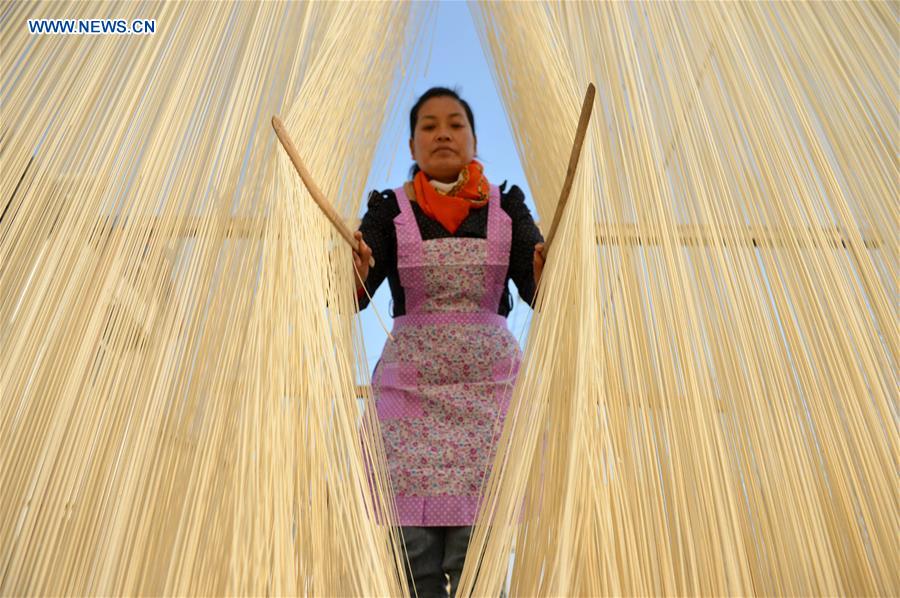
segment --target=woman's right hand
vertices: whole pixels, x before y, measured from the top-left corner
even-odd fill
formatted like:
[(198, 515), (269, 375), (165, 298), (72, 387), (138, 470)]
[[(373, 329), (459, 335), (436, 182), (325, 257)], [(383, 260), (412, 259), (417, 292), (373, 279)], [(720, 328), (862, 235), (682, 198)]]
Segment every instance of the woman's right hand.
[(355, 287), (357, 291), (363, 288), (363, 283), (367, 278), (369, 271), (369, 265), (372, 255), (372, 249), (364, 242), (362, 232), (356, 231), (353, 236), (358, 242), (358, 251), (353, 250), (353, 259), (354, 267), (358, 277), (355, 281)]

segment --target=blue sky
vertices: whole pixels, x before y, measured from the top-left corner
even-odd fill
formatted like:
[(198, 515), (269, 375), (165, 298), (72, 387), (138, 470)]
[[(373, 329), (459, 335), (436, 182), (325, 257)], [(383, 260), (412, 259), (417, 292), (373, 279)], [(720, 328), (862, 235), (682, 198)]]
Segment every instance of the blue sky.
[[(486, 176), (497, 185), (506, 180), (521, 187), (525, 192), (529, 206), (535, 215), (530, 191), (517, 153), (507, 117), (486, 60), (466, 2), (440, 2), (433, 20), (425, 25), (432, 34), (429, 48), (423, 48), (429, 61), (418, 71), (421, 75), (410, 81), (396, 116), (387, 124), (386, 131), (402, 131), (398, 143), (395, 135), (386, 135), (379, 147), (374, 163), (388, 165), (371, 172), (366, 190), (398, 187), (405, 179), (411, 163), (408, 147), (409, 127), (408, 123), (409, 111), (418, 96), (432, 86), (444, 86), (454, 88), (469, 102), (473, 110), (478, 141), (478, 157), (485, 167)], [(360, 314), (370, 374), (381, 353), (386, 336), (370, 306)], [(508, 320), (511, 331), (523, 342), (530, 317), (530, 309), (513, 292), (517, 303)], [(390, 293), (386, 281), (374, 296), (374, 304), (386, 325), (390, 329)], [(364, 200), (360, 217), (366, 208)]]

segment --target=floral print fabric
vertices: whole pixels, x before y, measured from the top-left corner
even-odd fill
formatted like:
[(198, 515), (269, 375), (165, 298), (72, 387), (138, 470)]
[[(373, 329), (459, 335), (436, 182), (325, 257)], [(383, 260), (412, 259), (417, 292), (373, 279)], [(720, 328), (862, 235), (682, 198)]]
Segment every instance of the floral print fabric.
[(473, 525), (483, 483), (494, 455), (521, 356), (518, 344), (496, 309), (503, 289), (492, 281), (505, 280), (508, 261), (496, 258), (509, 252), (511, 219), (499, 208), (499, 191), (493, 186), (489, 210), (488, 239), (450, 238), (422, 242), (410, 204), (401, 188), (397, 192), (402, 214), (395, 219), (398, 238), (398, 266), (408, 301), (408, 314), (394, 320), (393, 341), (388, 341), (373, 377), (373, 387), (401, 526), (458, 526)]

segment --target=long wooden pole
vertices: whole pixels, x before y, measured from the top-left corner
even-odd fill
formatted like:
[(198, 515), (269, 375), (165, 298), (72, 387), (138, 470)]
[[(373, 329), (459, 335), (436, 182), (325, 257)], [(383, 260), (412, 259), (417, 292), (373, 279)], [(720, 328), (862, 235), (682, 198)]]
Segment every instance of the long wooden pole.
[[(277, 115), (272, 117), (272, 125), (278, 138), (291, 160), (296, 170), (313, 199), (322, 211), (354, 251), (359, 251), (359, 243), (338, 213), (334, 209), (332, 205), (326, 198), (315, 182), (303, 163), (297, 150), (284, 126), (283, 122)], [(374, 259), (370, 257), (369, 265), (374, 267)]]
[(595, 94), (595, 87), (593, 83), (589, 83), (584, 98), (567, 169), (566, 176), (560, 195), (550, 229), (545, 239), (542, 255), (546, 259), (570, 193), (587, 129), (591, 116)]

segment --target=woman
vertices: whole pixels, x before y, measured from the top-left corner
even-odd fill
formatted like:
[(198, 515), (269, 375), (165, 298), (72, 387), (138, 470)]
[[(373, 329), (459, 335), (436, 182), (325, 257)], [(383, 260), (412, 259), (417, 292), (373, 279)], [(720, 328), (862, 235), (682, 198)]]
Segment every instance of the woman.
[[(410, 567), (409, 576), (420, 596), (446, 596), (448, 576), (451, 596), (456, 590), (487, 470), (495, 450), (522, 353), (505, 323), (512, 304), (507, 285), (511, 278), (525, 302), (531, 303), (543, 267), (542, 238), (517, 186), (507, 191), (488, 182), (475, 156), (477, 145), (474, 118), (469, 105), (449, 88), (431, 88), (421, 96), (411, 110), (409, 147), (414, 161), (413, 180), (392, 191), (373, 192), (356, 238), (360, 240), (360, 251), (354, 254), (354, 265), (370, 296), (387, 277), (393, 298), (393, 341), (388, 342), (374, 373), (372, 385)], [(357, 289), (361, 309), (368, 303), (363, 287)], [(370, 256), (375, 258), (374, 268), (368, 268)]]

